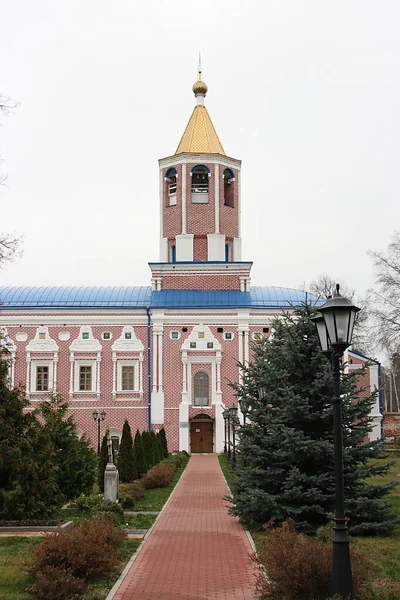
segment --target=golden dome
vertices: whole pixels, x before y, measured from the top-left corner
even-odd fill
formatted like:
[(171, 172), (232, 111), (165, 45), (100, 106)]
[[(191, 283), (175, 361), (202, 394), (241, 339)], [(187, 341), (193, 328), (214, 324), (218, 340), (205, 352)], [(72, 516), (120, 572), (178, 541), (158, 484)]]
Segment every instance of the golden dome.
[(206, 83), (201, 80), (201, 74), (199, 71), (199, 78), (193, 86), (192, 89), (196, 97), (198, 95), (203, 95), (205, 96), (208, 90)]

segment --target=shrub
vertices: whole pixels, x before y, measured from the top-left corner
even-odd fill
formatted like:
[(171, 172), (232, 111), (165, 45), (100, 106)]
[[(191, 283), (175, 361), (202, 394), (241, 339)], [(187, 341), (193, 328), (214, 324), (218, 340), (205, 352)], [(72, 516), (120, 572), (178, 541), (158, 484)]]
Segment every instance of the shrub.
[(119, 496), (119, 503), (121, 507), (125, 510), (134, 508), (134, 501), (132, 497), (130, 495), (126, 494), (122, 494), (120, 495)]
[(104, 501), (102, 495), (89, 495), (81, 494), (80, 496), (69, 503), (69, 508), (76, 508), (84, 512), (88, 512), (95, 506), (100, 504)]
[(149, 431), (142, 431), (142, 440), (146, 465), (146, 470), (150, 469), (151, 467), (155, 465), (155, 461), (154, 448), (151, 435)]
[(169, 457), (163, 460), (162, 463), (171, 465), (176, 469), (178, 469), (186, 465), (190, 456), (186, 453), (184, 452), (180, 452), (178, 453), (169, 455)]
[(145, 488), (143, 480), (136, 480), (130, 485), (126, 488), (126, 492), (129, 497), (132, 498), (133, 502), (135, 502), (145, 496)]
[[(296, 532), (293, 520), (287, 520), (281, 527), (271, 531), (259, 550), (258, 555), (253, 558), (258, 567), (256, 591), (260, 599), (276, 600), (284, 598), (286, 600), (321, 600), (331, 597), (332, 549), (332, 545)], [(352, 563), (354, 590), (355, 595), (359, 594), (363, 600), (367, 600), (367, 596), (369, 573), (369, 563), (359, 554), (352, 551)]]
[(165, 429), (163, 428), (162, 427), (159, 433), (162, 444), (163, 450), (163, 454), (164, 458), (168, 458), (169, 453), (168, 452), (167, 440), (166, 438)]
[(117, 503), (107, 500), (102, 500), (102, 502), (94, 505), (89, 513), (90, 517), (97, 519), (101, 519), (106, 521), (110, 521), (117, 526), (121, 524), (123, 519), (123, 509), (121, 505)]
[(36, 547), (33, 552), (33, 562), (29, 572), (35, 579), (35, 585), (38, 585), (38, 580), (46, 577), (49, 567), (62, 570), (76, 578), (85, 580), (104, 575), (110, 572), (116, 563), (116, 551), (126, 534), (120, 529), (115, 528), (110, 521), (100, 520), (88, 520), (80, 523), (76, 527), (57, 533), (48, 535), (41, 544)]
[(81, 598), (85, 591), (86, 587), (86, 583), (81, 579), (76, 578), (70, 571), (60, 567), (50, 565), (46, 565), (39, 571), (35, 574), (35, 583), (26, 590), (37, 600), (75, 600)]
[(174, 470), (171, 466), (164, 464), (160, 464), (151, 468), (146, 474), (143, 479), (145, 488), (149, 489), (161, 487), (167, 487), (171, 483)]

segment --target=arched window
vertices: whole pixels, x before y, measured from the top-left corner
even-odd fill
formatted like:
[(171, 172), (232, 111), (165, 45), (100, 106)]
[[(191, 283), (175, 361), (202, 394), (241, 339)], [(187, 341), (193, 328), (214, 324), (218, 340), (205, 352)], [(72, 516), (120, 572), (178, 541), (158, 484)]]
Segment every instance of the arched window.
[(177, 204), (177, 172), (175, 168), (171, 168), (166, 172), (165, 179), (167, 190), (167, 202), (168, 206), (173, 206)]
[(198, 165), (192, 169), (191, 174), (192, 181), (191, 183), (192, 203), (208, 203), (209, 173), (209, 169), (203, 165)]
[(203, 372), (197, 372), (194, 377), (194, 406), (209, 406), (209, 377), (207, 373)]
[(223, 171), (224, 189), (224, 204), (230, 207), (234, 207), (234, 185), (235, 179), (234, 174), (232, 170), (227, 168)]

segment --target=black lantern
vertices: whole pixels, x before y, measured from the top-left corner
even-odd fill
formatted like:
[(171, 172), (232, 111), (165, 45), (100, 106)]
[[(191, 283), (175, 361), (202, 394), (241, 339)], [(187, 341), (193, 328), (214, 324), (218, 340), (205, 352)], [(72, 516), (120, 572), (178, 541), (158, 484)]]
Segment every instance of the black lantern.
[(315, 323), (320, 344), (322, 352), (328, 357), (331, 355), (331, 351), (330, 342), (327, 329), (325, 325), (325, 321), (322, 313), (318, 312), (310, 319)]
[(250, 400), (248, 396), (246, 396), (239, 398), (239, 400), (238, 400), (241, 412), (243, 415), (243, 425), (247, 424), (246, 423), (246, 417), (248, 414), (250, 406)]
[(231, 414), (232, 430), (232, 438), (233, 442), (232, 451), (232, 470), (236, 469), (236, 445), (235, 432), (235, 428), (238, 422), (238, 416), (237, 418), (238, 411), (238, 407), (235, 405), (233, 403), (229, 410)]
[(337, 284), (334, 296), (327, 300), (312, 319), (316, 326), (320, 344), (323, 353), (331, 358), (334, 387), (333, 408), (333, 427), (335, 466), (335, 522), (333, 540), (332, 582), (334, 595), (344, 599), (353, 598), (353, 590), (351, 562), (344, 504), (343, 444), (342, 437), (342, 400), (340, 390), (340, 365), (344, 350), (350, 346), (356, 314), (360, 309), (352, 304), (349, 300), (341, 296)]
[[(340, 295), (339, 288), (339, 284), (337, 284), (335, 293), (333, 297), (327, 300), (323, 306), (319, 307), (319, 311), (323, 317), (330, 345), (335, 351), (341, 353), (351, 345), (352, 336), (355, 320), (355, 315), (361, 310), (352, 304), (349, 300)], [(318, 326), (318, 320), (316, 320), (318, 335), (320, 335), (321, 326)], [(322, 341), (320, 337), (321, 348), (322, 346)]]
[(103, 422), (106, 416), (106, 412), (103, 410), (100, 414), (100, 416), (98, 411), (93, 411), (92, 413), (93, 419), (97, 422), (98, 428), (98, 432), (97, 430), (98, 435), (97, 454), (100, 455), (100, 424), (102, 420)]
[(227, 422), (230, 416), (230, 414), (229, 409), (225, 409), (222, 414), (224, 419), (224, 453), (228, 452), (227, 451)]

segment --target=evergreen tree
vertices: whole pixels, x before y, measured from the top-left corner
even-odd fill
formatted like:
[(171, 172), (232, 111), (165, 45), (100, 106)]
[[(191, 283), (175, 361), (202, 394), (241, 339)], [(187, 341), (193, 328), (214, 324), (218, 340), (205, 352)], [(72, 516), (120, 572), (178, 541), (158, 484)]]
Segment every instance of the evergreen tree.
[[(245, 525), (273, 521), (278, 525), (291, 516), (299, 529), (309, 533), (328, 522), (334, 510), (334, 464), (332, 403), (333, 383), (330, 363), (320, 351), (315, 328), (310, 318), (315, 311), (307, 304), (292, 317), (288, 315), (274, 323), (274, 333), (271, 340), (257, 342), (254, 347), (254, 359), (244, 366), (242, 384), (232, 384), (239, 398), (245, 399), (250, 405), (246, 425), (240, 428), (238, 449), (243, 459), (233, 486), (232, 510)], [(360, 373), (352, 371), (342, 375), (344, 468), (346, 512), (349, 519), (349, 531), (354, 534), (383, 534), (392, 532), (397, 520), (385, 497), (393, 486), (389, 484), (379, 486), (368, 484), (368, 476), (387, 473), (389, 465), (373, 464), (369, 459), (380, 457), (383, 441), (365, 442), (372, 427), (369, 415), (377, 393), (361, 390), (359, 385)]]
[[(104, 492), (104, 475), (105, 469), (108, 463), (108, 446), (107, 442), (108, 438), (108, 429), (103, 436), (100, 453), (100, 455), (98, 458), (98, 484), (100, 492)], [(115, 460), (114, 450), (112, 446), (113, 459), (115, 463)]]
[(145, 459), (146, 463), (146, 470), (150, 469), (155, 463), (154, 448), (150, 432), (146, 431), (142, 431), (142, 438), (144, 454)]
[(154, 453), (154, 464), (158, 464), (160, 462), (161, 458), (159, 450), (159, 446), (156, 433), (152, 429), (150, 432), (150, 436), (152, 441)]
[(167, 440), (166, 438), (165, 429), (163, 428), (162, 427), (159, 433), (161, 439), (163, 450), (164, 459), (165, 458), (167, 458), (169, 453), (168, 452)]
[(76, 425), (72, 415), (67, 416), (68, 410), (68, 403), (61, 396), (55, 395), (48, 401), (41, 403), (36, 413), (40, 416), (46, 432), (50, 437), (54, 449), (58, 485), (65, 501), (72, 499), (83, 493), (90, 494), (96, 477), (96, 455), (90, 444), (89, 440), (84, 436), (79, 440), (77, 436)]
[(133, 442), (131, 433), (131, 429), (127, 420), (125, 420), (123, 428), (121, 442), (118, 455), (118, 465), (119, 477), (121, 482), (132, 482), (135, 474), (134, 470), (133, 449)]
[(158, 462), (162, 461), (164, 457), (164, 450), (162, 440), (160, 433), (159, 431), (156, 435), (156, 438), (158, 450), (158, 458), (159, 458)]
[(10, 388), (8, 378), (8, 369), (9, 365), (4, 348), (0, 347), (0, 519), (38, 519), (50, 517), (63, 501), (57, 482), (58, 469), (54, 450), (50, 437), (32, 412), (26, 411), (30, 404), (22, 388)]
[(145, 458), (142, 437), (138, 429), (134, 440), (133, 453), (134, 461), (137, 473), (137, 477), (141, 477), (143, 475), (147, 472), (147, 464)]

